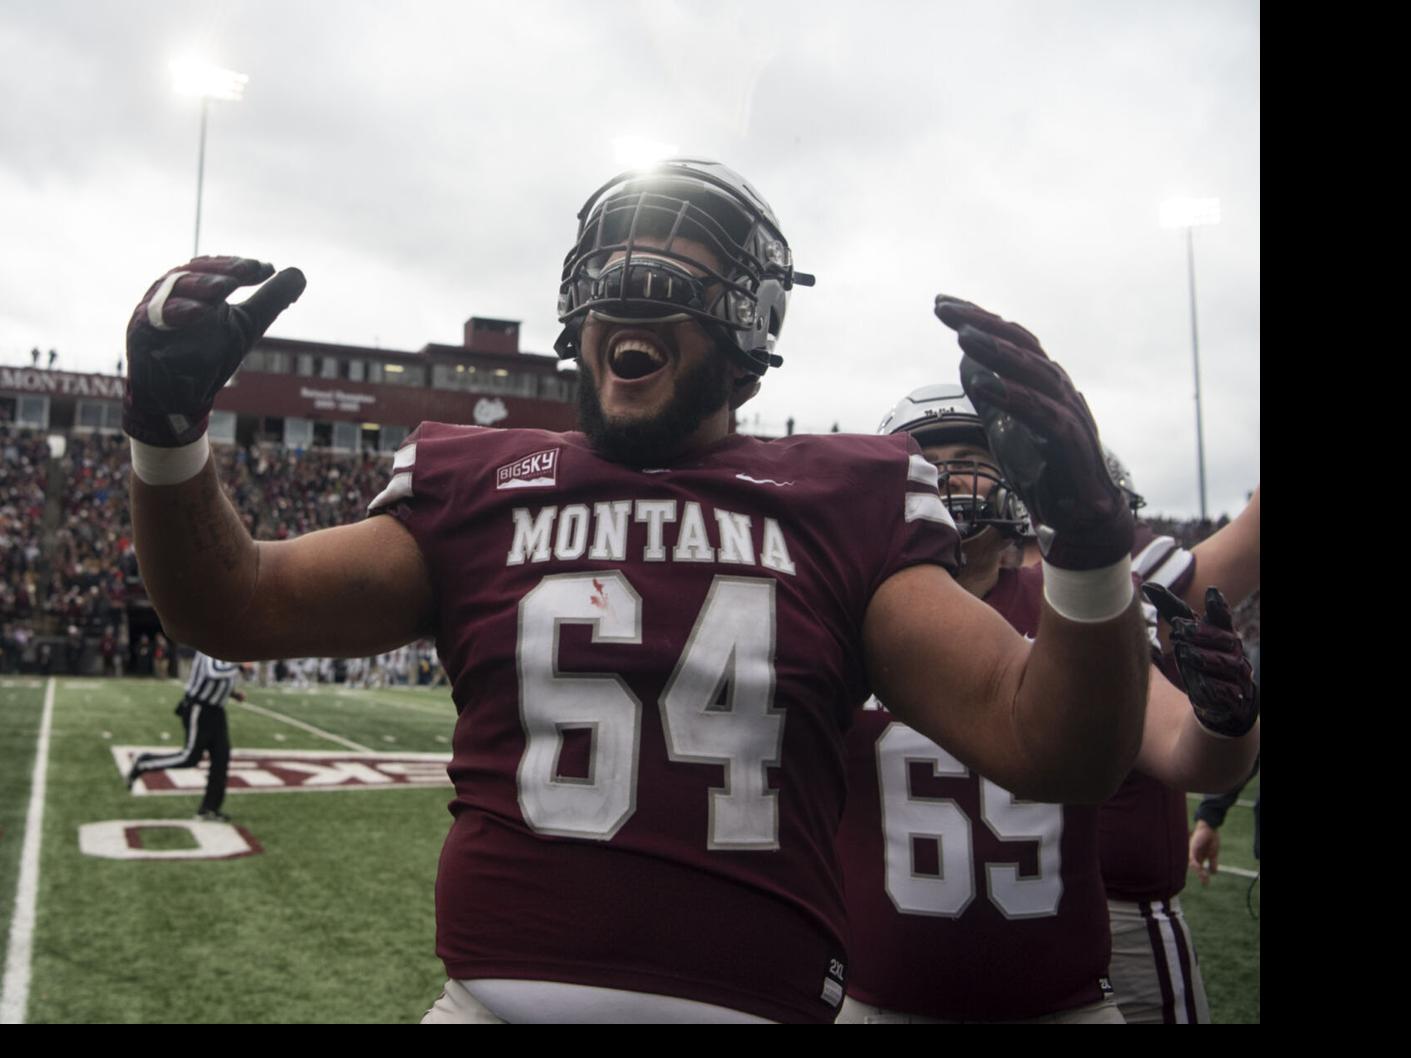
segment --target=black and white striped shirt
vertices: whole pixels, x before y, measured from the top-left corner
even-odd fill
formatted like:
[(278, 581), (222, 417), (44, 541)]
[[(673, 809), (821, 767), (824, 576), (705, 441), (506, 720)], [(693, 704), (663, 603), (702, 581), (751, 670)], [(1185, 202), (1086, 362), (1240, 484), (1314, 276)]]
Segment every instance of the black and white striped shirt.
[(185, 691), (186, 700), (194, 703), (213, 706), (223, 706), (233, 687), (240, 668), (237, 664), (218, 660), (197, 651), (195, 655)]

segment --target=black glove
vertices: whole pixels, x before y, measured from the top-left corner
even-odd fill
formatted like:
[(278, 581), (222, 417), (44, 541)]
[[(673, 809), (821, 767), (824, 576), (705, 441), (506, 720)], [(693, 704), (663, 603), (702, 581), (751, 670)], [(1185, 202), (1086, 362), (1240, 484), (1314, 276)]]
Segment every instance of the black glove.
[[(151, 286), (134, 311), (127, 329), (128, 375), (124, 404), (123, 424), (126, 434), (143, 443), (167, 448), (188, 444), (203, 435), (215, 397), (256, 341), (284, 309), (301, 295), (306, 281), (299, 269), (286, 269), (275, 275), (272, 264), (234, 257), (199, 257), (168, 273)], [(224, 302), (239, 287), (262, 283), (275, 276), (238, 307)]]
[(1258, 690), (1240, 638), (1234, 631), (1230, 607), (1216, 587), (1207, 588), (1204, 617), (1198, 620), (1186, 603), (1160, 584), (1142, 584), (1143, 594), (1170, 625), (1172, 646), (1182, 679), (1198, 720), (1208, 731), (1226, 737), (1241, 737), (1253, 727), (1259, 713)]
[(1134, 524), (1126, 497), (1109, 476), (1095, 423), (1085, 401), (1061, 367), (1048, 358), (1037, 339), (1025, 329), (960, 299), (937, 295), (934, 312), (942, 322), (958, 332), (959, 344), (965, 353), (960, 366), (962, 384), (985, 425), (992, 453), (1028, 508), (1044, 558), (1056, 568), (1087, 570), (1111, 566), (1130, 553), (1134, 538)]

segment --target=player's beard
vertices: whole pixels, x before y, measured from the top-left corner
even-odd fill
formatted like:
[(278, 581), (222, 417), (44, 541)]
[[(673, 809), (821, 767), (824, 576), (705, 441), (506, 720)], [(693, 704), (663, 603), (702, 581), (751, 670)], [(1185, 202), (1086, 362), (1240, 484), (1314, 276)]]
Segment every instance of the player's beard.
[(583, 361), (579, 389), (579, 426), (596, 452), (610, 461), (635, 466), (651, 466), (666, 462), (681, 454), (682, 448), (703, 422), (727, 403), (730, 395), (730, 378), (726, 357), (718, 352), (702, 358), (676, 376), (672, 396), (660, 412), (651, 417), (611, 420), (604, 414), (591, 368)]

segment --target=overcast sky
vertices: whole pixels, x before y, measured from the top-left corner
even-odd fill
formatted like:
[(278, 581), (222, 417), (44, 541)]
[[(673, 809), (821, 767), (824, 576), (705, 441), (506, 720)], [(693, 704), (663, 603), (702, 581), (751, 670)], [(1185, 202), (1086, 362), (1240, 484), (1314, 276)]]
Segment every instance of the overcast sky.
[(1103, 432), (1157, 512), (1198, 510), (1190, 323), (1184, 235), (1157, 226), (1158, 203), (1174, 194), (1220, 198), (1222, 223), (1196, 231), (1195, 252), (1210, 510), (1236, 512), (1260, 476), (1260, 5), (1238, 0), (1175, 3), (1091, 0), (704, 3), (697, 0), (518, 0), (514, 3), (200, 0), (5, 0), (0, 30), (0, 364), (28, 364), (30, 347), (57, 348), (65, 370), (114, 371), (127, 314), (153, 278), (191, 256), (200, 103), (171, 93), (168, 61), (189, 52), (250, 75), (243, 103), (211, 104), (201, 252), (249, 255), (304, 269), (310, 287), (270, 332), (276, 336), (414, 350), (429, 342), (456, 343), (470, 314), (523, 320), (522, 347), (550, 352), (559, 272), (584, 197), (621, 168), (614, 140), (637, 136), (736, 167), (772, 202), (800, 269), (818, 274), (817, 288), (795, 290), (779, 349), (786, 361), (743, 413), (766, 429), (794, 416), (800, 430), (871, 431), (893, 402), (917, 385), (955, 380), (959, 349), (930, 311), (937, 291), (963, 296), (1029, 327), (1084, 391)]

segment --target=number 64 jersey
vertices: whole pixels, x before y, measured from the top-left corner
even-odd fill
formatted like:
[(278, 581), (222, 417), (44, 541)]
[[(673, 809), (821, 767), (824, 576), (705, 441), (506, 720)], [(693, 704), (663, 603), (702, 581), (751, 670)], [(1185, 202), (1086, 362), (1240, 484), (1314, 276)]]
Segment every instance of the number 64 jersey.
[(668, 466), (636, 469), (601, 460), (580, 435), (425, 424), (398, 450), (389, 487), (369, 507), (398, 517), (420, 546), (436, 595), (439, 652), (451, 681), (458, 714), (449, 773), (457, 791), (437, 881), (438, 951), (451, 977), (558, 981), (681, 997), (786, 1021), (831, 1021), (845, 989), (844, 911), (833, 839), (845, 796), (843, 733), (868, 691), (861, 646), (862, 619), (873, 592), (894, 572), (924, 561), (955, 567), (959, 540), (935, 490), (935, 474), (909, 438), (837, 435), (762, 442), (736, 434)]

